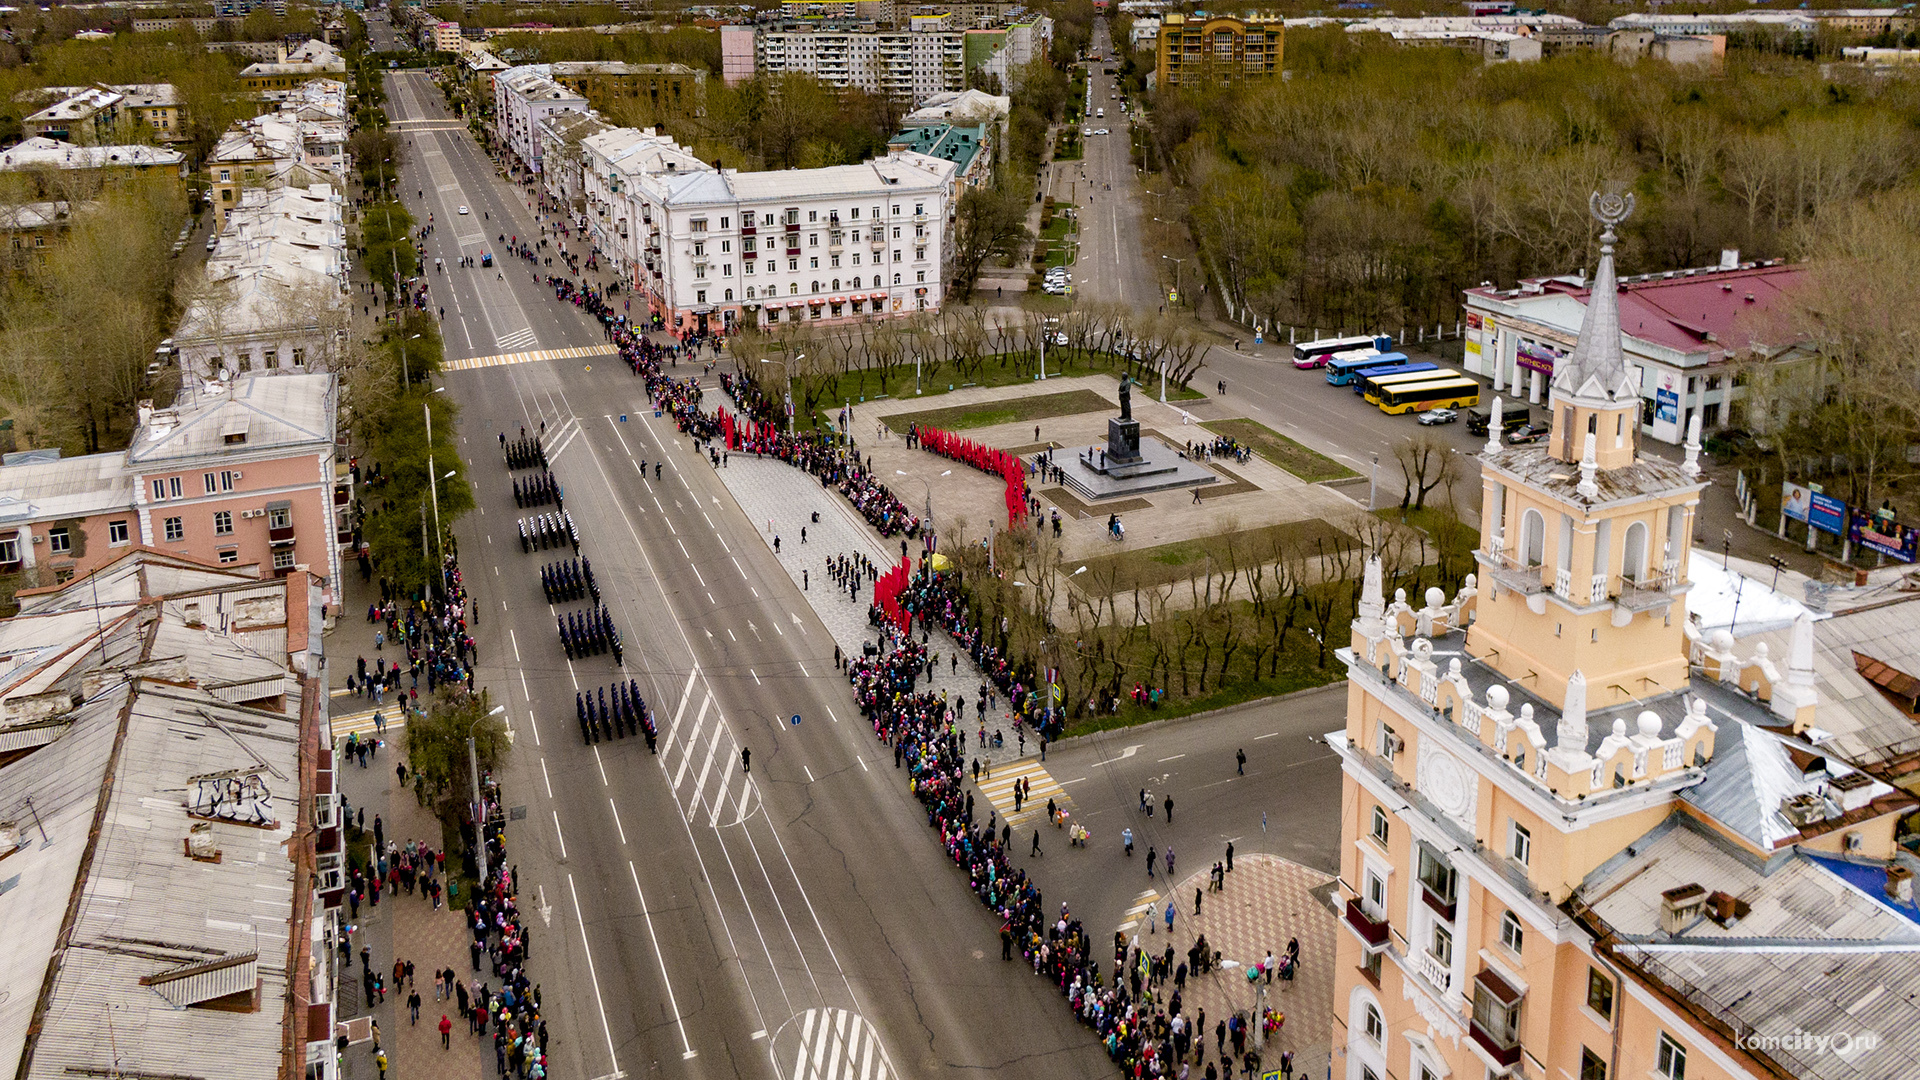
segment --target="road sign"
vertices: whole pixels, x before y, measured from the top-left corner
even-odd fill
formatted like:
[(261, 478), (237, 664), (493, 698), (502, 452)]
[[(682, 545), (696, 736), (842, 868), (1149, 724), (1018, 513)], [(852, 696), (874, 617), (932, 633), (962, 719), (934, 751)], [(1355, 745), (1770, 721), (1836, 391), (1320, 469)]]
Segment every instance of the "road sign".
[(628, 415), (624, 413), (620, 415), (620, 423), (628, 423)]
[(791, 725), (798, 726), (801, 722), (801, 717), (798, 713), (791, 716)]

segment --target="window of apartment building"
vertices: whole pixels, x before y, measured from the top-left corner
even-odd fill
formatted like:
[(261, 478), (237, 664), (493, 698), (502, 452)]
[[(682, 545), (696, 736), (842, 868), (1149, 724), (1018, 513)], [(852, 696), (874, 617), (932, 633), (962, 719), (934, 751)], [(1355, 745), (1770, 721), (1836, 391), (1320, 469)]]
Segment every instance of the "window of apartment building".
[(798, 282), (793, 282), (789, 284), (789, 295), (797, 296), (799, 293)]
[(1723, 376), (1719, 375), (1710, 375), (1706, 377), (1706, 391), (1713, 391), (1721, 388)]
[(1367, 880), (1366, 902), (1371, 913), (1378, 917), (1384, 917), (1386, 898), (1386, 885), (1384, 879), (1378, 874), (1368, 871)]
[(835, 268), (841, 267), (841, 256), (837, 255), (830, 256), (830, 267)]
[(0, 538), (0, 565), (15, 565), (20, 562), (18, 542), (17, 537)]
[(771, 227), (776, 224), (775, 215), (772, 213), (767, 213), (763, 215), (763, 226)]
[(269, 528), (280, 529), (291, 527), (291, 513), (290, 508), (284, 506), (270, 507), (268, 513)]
[(1587, 1008), (1605, 1020), (1612, 1021), (1615, 989), (1612, 979), (1597, 968), (1590, 968), (1586, 1002)]
[(730, 240), (722, 240), (720, 244), (720, 249), (721, 253), (730, 253), (731, 249)]
[(222, 169), (219, 173), (219, 181), (225, 183), (231, 181), (231, 171)]
[(898, 272), (892, 275), (892, 284), (896, 286), (900, 285), (902, 282), (901, 276)]
[(184, 540), (184, 529), (183, 518), (175, 516), (164, 518), (164, 539), (170, 542)]
[(818, 210), (810, 210), (808, 213), (808, 219), (809, 223), (814, 223), (818, 221)]
[(1607, 1066), (1605, 1061), (1591, 1049), (1583, 1046), (1582, 1050), (1578, 1080), (1607, 1080)]
[(1377, 751), (1380, 756), (1390, 762), (1395, 760), (1397, 754), (1404, 744), (1402, 740), (1390, 725), (1383, 722), (1378, 724), (1377, 731)]
[(694, 263), (694, 277), (704, 279), (707, 275), (707, 264), (703, 263)]
[(213, 513), (214, 531), (216, 535), (230, 535), (233, 531), (232, 511), (222, 510)]
[(871, 217), (877, 219), (882, 216), (882, 207), (878, 206), (873, 206), (871, 209)]
[(743, 273), (746, 275), (751, 276), (755, 274), (755, 263), (749, 262), (743, 265)]
[(129, 529), (127, 520), (109, 522), (109, 543), (115, 545), (122, 545), (129, 542)]
[(690, 230), (694, 233), (705, 233), (707, 230), (707, 219), (703, 218), (694, 218), (690, 220)]
[(1361, 1065), (1361, 1074), (1362, 1080), (1379, 1080), (1378, 1076), (1369, 1066)]
[(892, 229), (892, 238), (897, 239), (901, 238), (901, 228), (895, 225)]
[(734, 299), (734, 292), (731, 288), (724, 291), (723, 298), (725, 302), (732, 302)]
[(1384, 1025), (1383, 1020), (1376, 1006), (1368, 1002), (1364, 1008), (1363, 1030), (1367, 1039), (1377, 1045), (1382, 1044), (1384, 1039)]
[(696, 293), (696, 304), (707, 304), (707, 290), (698, 290)]
[(1656, 1073), (1667, 1080), (1685, 1080), (1686, 1070), (1686, 1049), (1665, 1032), (1661, 1032), (1658, 1039), (1656, 1059)]
[(1515, 913), (1510, 910), (1503, 914), (1500, 930), (1500, 938), (1503, 945), (1511, 951), (1517, 954), (1521, 952), (1524, 940), (1524, 928)]
[(703, 257), (705, 254), (705, 247), (704, 242), (700, 242), (696, 241), (693, 245), (692, 254), (696, 257)]
[(924, 237), (926, 234), (925, 226), (921, 224), (915, 224), (915, 237)]
[(924, 215), (924, 203), (916, 203), (914, 212), (916, 216), (920, 216)]
[(1383, 846), (1388, 845), (1390, 833), (1390, 821), (1389, 816), (1383, 806), (1375, 805), (1372, 812), (1371, 831), (1372, 838)]
[(48, 535), (48, 544), (50, 552), (57, 555), (67, 554), (71, 552), (71, 531), (65, 526), (50, 529)]
[(923, 245), (915, 249), (916, 253), (915, 258), (916, 261), (924, 261), (926, 258), (926, 249)]
[(263, 368), (267, 370), (274, 370), (277, 366), (277, 350), (265, 350), (263, 353)]
[(808, 238), (808, 247), (815, 247), (819, 246), (819, 233), (809, 233)]
[(1383, 952), (1373, 952), (1365, 955), (1362, 964), (1362, 970), (1377, 986), (1381, 977)]
[(1455, 903), (1457, 884), (1457, 871), (1425, 843), (1419, 843), (1419, 878), (1423, 886), (1445, 905)]
[(819, 269), (819, 258), (816, 256), (809, 258), (810, 269)]
[(1508, 851), (1508, 857), (1524, 866), (1530, 864), (1531, 839), (1529, 830), (1517, 822), (1510, 822), (1510, 831)]
[(726, 216), (722, 216), (719, 220), (719, 228), (724, 231), (730, 229), (730, 218)]
[(1452, 965), (1453, 937), (1451, 930), (1443, 924), (1435, 923), (1432, 929), (1430, 951), (1433, 958), (1443, 965)]
[(926, 272), (924, 270), (916, 272), (916, 281), (923, 284), (926, 280)]
[(788, 268), (789, 272), (797, 272), (798, 268), (798, 258), (788, 259)]
[(273, 568), (277, 570), (284, 570), (293, 568), (295, 564), (294, 552), (289, 549), (281, 549), (273, 553), (272, 562)]
[(1716, 427), (1720, 424), (1721, 402), (1711, 402), (1702, 406), (1702, 426), (1706, 428)]
[(821, 291), (820, 283), (817, 279), (810, 282), (810, 287), (809, 291), (812, 292), (817, 293)]

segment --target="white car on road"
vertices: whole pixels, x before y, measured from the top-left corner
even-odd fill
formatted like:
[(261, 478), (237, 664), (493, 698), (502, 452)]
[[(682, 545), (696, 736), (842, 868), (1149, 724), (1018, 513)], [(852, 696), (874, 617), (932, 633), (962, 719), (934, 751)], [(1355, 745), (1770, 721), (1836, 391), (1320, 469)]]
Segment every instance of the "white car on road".
[(460, 205), (457, 210), (458, 214), (464, 216), (469, 215), (469, 208), (465, 205)]

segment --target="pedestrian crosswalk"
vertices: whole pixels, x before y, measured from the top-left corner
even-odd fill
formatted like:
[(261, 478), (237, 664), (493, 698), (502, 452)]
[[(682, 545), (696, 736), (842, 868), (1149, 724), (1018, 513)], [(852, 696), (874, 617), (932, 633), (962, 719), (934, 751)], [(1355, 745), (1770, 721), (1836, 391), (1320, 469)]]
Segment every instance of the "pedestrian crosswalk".
[(442, 365), (442, 370), (455, 371), (546, 361), (608, 356), (617, 355), (617, 349), (610, 345), (603, 345), (514, 352), (445, 361)]
[(497, 340), (497, 347), (509, 351), (528, 348), (537, 342), (537, 337), (530, 325), (515, 332), (499, 336)]
[[(790, 1020), (788, 1028), (794, 1037), (778, 1040), (792, 1047), (793, 1067), (786, 1072), (787, 1080), (891, 1080), (895, 1073), (877, 1032), (866, 1019), (845, 1009), (809, 1009)], [(788, 1047), (784, 1045), (776, 1048), (776, 1053)]]
[(1123, 934), (1131, 933), (1140, 925), (1143, 919), (1149, 926), (1153, 923), (1155, 911), (1160, 898), (1159, 891), (1152, 889), (1142, 891), (1136, 896), (1133, 903), (1123, 914), (1123, 921), (1117, 925), (1116, 931)]
[(341, 739), (350, 734), (367, 735), (377, 730), (374, 718), (376, 714), (382, 715), (388, 730), (405, 725), (405, 711), (391, 704), (379, 708), (360, 711), (343, 715), (335, 715), (329, 718), (334, 739)]
[(746, 820), (758, 807), (760, 801), (754, 779), (740, 758), (741, 746), (724, 721), (712, 691), (691, 678), (662, 734), (659, 754), (674, 796), (689, 823), (703, 821), (711, 828), (736, 825)]
[[(1046, 803), (1051, 798), (1058, 807), (1071, 809), (1072, 801), (1036, 757), (1020, 759), (996, 766), (977, 783), (979, 791), (1009, 823), (1019, 823), (1037, 817), (1044, 817)], [(1016, 812), (1015, 784), (1024, 780), (1028, 789)]]

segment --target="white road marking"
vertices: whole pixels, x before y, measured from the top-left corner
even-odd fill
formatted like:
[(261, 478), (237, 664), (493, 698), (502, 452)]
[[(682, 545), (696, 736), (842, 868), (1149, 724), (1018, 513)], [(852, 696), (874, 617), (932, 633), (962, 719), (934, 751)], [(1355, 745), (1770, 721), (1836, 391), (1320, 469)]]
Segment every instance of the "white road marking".
[(683, 1061), (697, 1056), (689, 1041), (684, 1024), (677, 1006), (677, 1001), (651, 919), (651, 913), (644, 896), (634, 864), (630, 859), (629, 864), (630, 872), (654, 948), (664, 984), (667, 991), (670, 1011), (672, 1012), (683, 1041)]
[(617, 830), (620, 837), (620, 841), (623, 846), (627, 844), (627, 839), (614, 801), (610, 796), (609, 801), (609, 807), (615, 821)]
[(604, 768), (604, 763), (600, 755), (597, 744), (593, 746), (593, 751), (596, 761), (596, 766), (599, 772), (604, 787), (610, 786), (607, 775)]
[(539, 759), (542, 772), (543, 780), (549, 800), (553, 798), (553, 794), (550, 780), (544, 758), (543, 756)]
[(604, 1005), (604, 1000), (600, 987), (586, 932), (586, 925), (581, 911), (573, 876), (570, 872), (568, 878), (569, 888), (576, 911), (576, 921), (580, 929), (591, 980), (595, 991), (597, 1007), (601, 1018), (613, 1073), (618, 1075), (619, 1069), (610, 1027)]
[(1263, 740), (1265, 739), (1274, 737), (1280, 734), (1280, 732), (1272, 732), (1255, 737), (1255, 741)]
[(556, 839), (558, 840), (562, 860), (566, 859), (566, 852), (562, 830), (556, 809), (553, 813), (556, 834)]
[(1163, 763), (1184, 758), (1187, 754), (1183, 753), (1159, 759), (1157, 763)]
[(809, 767), (803, 763), (803, 770), (805, 771), (810, 784), (814, 782), (814, 777)]

